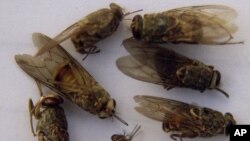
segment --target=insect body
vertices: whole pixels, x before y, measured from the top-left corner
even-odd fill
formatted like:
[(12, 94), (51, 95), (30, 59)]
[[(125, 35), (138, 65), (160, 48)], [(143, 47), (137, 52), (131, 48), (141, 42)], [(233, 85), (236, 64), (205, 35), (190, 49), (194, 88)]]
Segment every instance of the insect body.
[(117, 65), (120, 70), (127, 75), (136, 79), (162, 85), (168, 90), (175, 87), (184, 87), (189, 88), (196, 89), (202, 92), (207, 89), (215, 89), (221, 92), (228, 97), (228, 94), (222, 90), (218, 88), (221, 76), (219, 71), (213, 69), (213, 67), (204, 64), (196, 60), (193, 60), (168, 49), (151, 44), (146, 43), (134, 40), (135, 39), (128, 39), (123, 42), (123, 44), (130, 53), (132, 55), (130, 56), (123, 57), (117, 60)]
[(136, 125), (131, 133), (127, 134), (124, 133), (123, 135), (121, 134), (116, 134), (112, 135), (111, 139), (113, 140), (111, 141), (131, 141), (135, 135), (136, 135), (139, 130), (140, 130), (141, 126)]
[(69, 141), (69, 136), (67, 130), (68, 127), (66, 118), (62, 107), (60, 107), (60, 104), (63, 103), (63, 99), (57, 95), (53, 95), (51, 94), (46, 96), (42, 96), (39, 101), (34, 106), (32, 101), (30, 98), (29, 103), (29, 108), (31, 125), (32, 131), (35, 136), (37, 134), (34, 132), (33, 125), (32, 116), (33, 116), (38, 120), (36, 130), (38, 136), (38, 140), (41, 141)]
[[(131, 28), (134, 38), (148, 42), (161, 43), (182, 43), (205, 44), (227, 44), (233, 38), (232, 34), (237, 30), (235, 25), (232, 24), (233, 19), (238, 15), (235, 10), (229, 7), (220, 5), (204, 5), (202, 6), (195, 6), (185, 7), (169, 10), (165, 12), (152, 14), (145, 14), (144, 16), (136, 15), (133, 19), (131, 26)], [(240, 42), (234, 42), (237, 43), (242, 43)]]
[(95, 80), (77, 61), (58, 44), (45, 35), (38, 33), (34, 33), (33, 38), (34, 43), (37, 47), (46, 45), (49, 42), (54, 44), (55, 47), (40, 55), (33, 56), (29, 55), (16, 55), (15, 58), (18, 65), (28, 74), (32, 77), (38, 82), (46, 86), (62, 96), (67, 99), (76, 104), (83, 109), (93, 114), (97, 115), (101, 118), (106, 118), (112, 116), (117, 117), (115, 114), (115, 108), (116, 104), (115, 100), (111, 98), (108, 92), (101, 86)]
[[(123, 10), (120, 6), (114, 3), (110, 3), (110, 9), (106, 8), (101, 9), (91, 13), (81, 20), (75, 23), (59, 34), (53, 39), (58, 43), (60, 43), (69, 38), (71, 38), (71, 39), (75, 46), (78, 52), (85, 54), (94, 53), (99, 52), (99, 51), (95, 45), (97, 42), (109, 36), (115, 32), (120, 23), (124, 16), (131, 14), (129, 13), (124, 14), (122, 10)], [(51, 44), (46, 45), (46, 47), (39, 51), (37, 54), (41, 54), (45, 51), (49, 49), (47, 48), (53, 47), (53, 43), (49, 43)]]
[(156, 97), (140, 95), (141, 96), (134, 96), (134, 100), (141, 106), (135, 107), (136, 111), (149, 118), (163, 122), (163, 130), (166, 132), (171, 132), (170, 137), (176, 141), (176, 137), (179, 137), (181, 141), (182, 141), (182, 138), (207, 137), (211, 137), (218, 134), (222, 134), (229, 135), (229, 127), (236, 124), (236, 123), (231, 113), (226, 113), (223, 115), (222, 113), (209, 108), (202, 107), (196, 106), (173, 100)]

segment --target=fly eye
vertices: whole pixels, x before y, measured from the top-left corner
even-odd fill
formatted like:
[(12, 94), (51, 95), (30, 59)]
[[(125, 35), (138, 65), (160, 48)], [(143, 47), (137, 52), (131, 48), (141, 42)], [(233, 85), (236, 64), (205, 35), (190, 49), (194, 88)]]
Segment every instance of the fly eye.
[(116, 17), (120, 20), (122, 19), (124, 15), (122, 11), (122, 8), (118, 5), (114, 3), (111, 3), (110, 5), (111, 11), (115, 16)]
[(45, 97), (42, 97), (41, 102), (42, 100), (42, 105), (45, 106), (53, 106), (58, 105), (63, 103), (63, 99), (59, 96), (55, 95), (49, 95)]
[(135, 15), (132, 21), (131, 27), (130, 27), (132, 31), (134, 38), (139, 39), (141, 38), (142, 29), (143, 25), (143, 20), (141, 16), (140, 15), (136, 15), (136, 17)]
[(231, 126), (235, 124), (231, 121), (228, 121), (225, 128), (225, 134), (227, 137), (230, 133), (230, 126)]
[(225, 113), (225, 117), (224, 115), (225, 121), (225, 127), (226, 125), (225, 130), (225, 135), (229, 135), (230, 133), (230, 126), (237, 124), (236, 123), (236, 121), (234, 119), (232, 114), (230, 113)]
[(105, 119), (107, 117), (103, 116), (99, 116), (100, 119)]
[(218, 86), (220, 82), (221, 76), (219, 71), (215, 71), (216, 75), (217, 75), (216, 80), (216, 86)]
[(183, 80), (185, 76), (186, 69), (185, 68), (181, 68), (181, 69), (177, 71), (177, 75), (179, 79)]
[(115, 108), (116, 106), (116, 102), (113, 98), (113, 104)]

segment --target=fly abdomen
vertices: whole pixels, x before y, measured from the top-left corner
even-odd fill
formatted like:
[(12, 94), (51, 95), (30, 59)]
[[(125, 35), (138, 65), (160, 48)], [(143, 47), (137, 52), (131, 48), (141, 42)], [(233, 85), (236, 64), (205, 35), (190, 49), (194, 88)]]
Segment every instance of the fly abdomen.
[(79, 92), (80, 88), (76, 86), (78, 86), (78, 82), (75, 75), (74, 74), (74, 73), (70, 67), (69, 65), (66, 65), (64, 66), (58, 70), (58, 71), (55, 77), (55, 81), (58, 82), (58, 85), (55, 86), (58, 87), (58, 88), (63, 90), (64, 91), (75, 92)]

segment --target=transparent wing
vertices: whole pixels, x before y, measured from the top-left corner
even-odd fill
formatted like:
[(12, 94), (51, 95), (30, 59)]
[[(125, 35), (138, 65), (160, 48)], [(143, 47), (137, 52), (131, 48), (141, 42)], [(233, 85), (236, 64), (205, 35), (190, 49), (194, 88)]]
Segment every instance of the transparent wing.
[[(232, 23), (235, 18), (237, 14), (235, 10), (229, 7), (220, 5), (206, 5), (202, 6), (194, 6), (179, 8), (171, 10), (170, 10), (163, 13), (169, 16), (172, 16), (177, 19), (177, 23), (182, 27), (183, 33), (181, 34), (175, 34), (177, 35), (172, 37), (172, 38), (176, 38), (180, 41), (192, 42), (206, 44), (222, 44), (227, 43), (233, 38), (232, 34), (237, 31), (237, 27)], [(195, 38), (187, 38), (191, 36)]]
[[(69, 55), (62, 47), (52, 40), (46, 36), (39, 33), (34, 33), (33, 35), (33, 39), (34, 43), (36, 46), (40, 46), (49, 42), (53, 43), (55, 45), (58, 47), (52, 48), (46, 52), (42, 54), (34, 56), (28, 55), (16, 55), (15, 58), (18, 65), (28, 74), (32, 77), (39, 82), (43, 84), (60, 94), (63, 94), (71, 92), (77, 92), (81, 91), (81, 93), (83, 88), (86, 93), (87, 93), (90, 86), (91, 86), (95, 83), (94, 79), (92, 79), (91, 75), (79, 64), (78, 64), (76, 60)], [(55, 77), (57, 76), (61, 68), (67, 66), (67, 71), (72, 71), (75, 78), (76, 78), (77, 82), (73, 82), (69, 81), (68, 83), (57, 81)], [(58, 87), (62, 88), (66, 88), (58, 90)]]
[(191, 112), (192, 110), (194, 111), (198, 111), (202, 108), (197, 106), (196, 106), (177, 101), (174, 100), (161, 98), (152, 96), (139, 95), (134, 97), (134, 100), (140, 105), (137, 107), (135, 107), (135, 110), (143, 115), (152, 119), (160, 121), (165, 123), (172, 122), (183, 124), (187, 125), (188, 123), (191, 127), (196, 124), (200, 124), (199, 121), (195, 120), (196, 117), (193, 116)]
[[(82, 19), (75, 23), (70, 26), (64, 30), (55, 37), (53, 39), (55, 42), (59, 44), (64, 41), (72, 37), (73, 35), (78, 34), (81, 32), (84, 34), (93, 35), (101, 29), (102, 29), (108, 25), (111, 24), (113, 17), (114, 16), (109, 9), (105, 8), (103, 9), (101, 9), (92, 13), (91, 13)], [(55, 47), (54, 43), (48, 42), (46, 46), (39, 50), (37, 54), (39, 55), (47, 51), (51, 48)], [(102, 21), (106, 21), (107, 22), (104, 22)]]
[(188, 11), (190, 11), (198, 13), (202, 13), (210, 15), (214, 15), (218, 18), (223, 19), (228, 22), (230, 22), (237, 17), (237, 12), (232, 8), (227, 6), (221, 5), (199, 5), (197, 6), (191, 6), (178, 8), (166, 11), (167, 13), (169, 12), (173, 12), (184, 13)]
[(136, 79), (153, 83), (165, 85), (164, 86), (170, 85), (171, 86), (182, 86), (182, 85), (178, 80), (176, 75), (176, 71), (181, 67), (192, 64), (195, 65), (201, 65), (201, 63), (197, 61), (192, 60), (186, 57), (176, 53), (173, 51), (166, 48), (160, 47), (155, 45), (143, 43), (143, 42), (132, 39), (128, 39), (123, 42), (123, 44), (126, 49), (130, 52), (131, 56), (121, 57), (123, 58), (118, 59), (116, 63), (118, 67), (121, 71), (127, 75)]
[(48, 42), (42, 46), (40, 47), (42, 47), (37, 53), (37, 55), (40, 55), (44, 53), (45, 52), (46, 52), (52, 48), (58, 46), (54, 43), (55, 41), (58, 45), (59, 44), (64, 41), (68, 39), (74, 35), (75, 34), (81, 31), (82, 30), (82, 26), (84, 26), (80, 23), (84, 21), (80, 21), (78, 22), (77, 22), (70, 26), (66, 29), (57, 35), (53, 40), (53, 42)]
[[(143, 64), (137, 61), (134, 57), (130, 56), (127, 56), (119, 58), (116, 62), (117, 67), (125, 74), (131, 77), (139, 80), (148, 82), (158, 84), (163, 84), (163, 83), (160, 77), (156, 71), (150, 67), (150, 62), (148, 65), (146, 61), (144, 64)], [(138, 54), (138, 56), (143, 56), (142, 54)]]

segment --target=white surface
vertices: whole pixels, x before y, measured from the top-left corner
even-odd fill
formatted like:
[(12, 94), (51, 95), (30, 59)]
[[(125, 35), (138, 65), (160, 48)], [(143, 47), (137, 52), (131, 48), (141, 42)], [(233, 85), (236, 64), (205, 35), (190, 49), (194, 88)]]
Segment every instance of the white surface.
[[(118, 57), (128, 54), (124, 48), (120, 46), (123, 39), (131, 36), (129, 29), (130, 20), (124, 20), (115, 34), (97, 44), (101, 49), (101, 53), (89, 56), (85, 62), (81, 61), (82, 55), (76, 53), (71, 42), (67, 41), (63, 44), (66, 48), (95, 78), (116, 100), (118, 104), (116, 110), (119, 116), (125, 120), (130, 124), (129, 128), (124, 126), (116, 120), (112, 122), (111, 118), (102, 120), (84, 111), (71, 103), (67, 102), (63, 105), (68, 120), (70, 137), (71, 141), (109, 141), (112, 134), (117, 133), (122, 133), (122, 130), (131, 131), (135, 124), (142, 124), (142, 132), (133, 141), (170, 141), (169, 135), (162, 131), (162, 127), (161, 123), (147, 118), (139, 114), (133, 109), (136, 104), (132, 98), (138, 94), (145, 94), (174, 99), (190, 103), (194, 103), (216, 109), (223, 112), (231, 112), (239, 124), (249, 124), (250, 120), (249, 104), (250, 96), (250, 76), (250, 51), (249, 46), (250, 28), (249, 11), (250, 4), (248, 0), (202, 0), (162, 0), (157, 2), (153, 0), (146, 0), (142, 2), (131, 0), (116, 0), (115, 2), (124, 7), (126, 11), (131, 11), (143, 8), (145, 10), (140, 14), (154, 12), (159, 12), (174, 8), (185, 6), (205, 4), (222, 4), (230, 6), (234, 8), (238, 11), (239, 15), (236, 22), (239, 27), (239, 31), (235, 35), (235, 40), (245, 40), (245, 45), (210, 46), (182, 45), (169, 45), (176, 51), (190, 57), (195, 58), (205, 63), (214, 65), (222, 73), (221, 88), (230, 93), (230, 99), (227, 99), (222, 95), (215, 91), (207, 91), (201, 94), (200, 92), (188, 89), (175, 89), (167, 91), (161, 86), (135, 80), (122, 74), (116, 67), (115, 62)], [(29, 122), (29, 115), (27, 105), (29, 97), (36, 101), (39, 97), (37, 88), (35, 82), (18, 67), (13, 59), (14, 55), (24, 53), (33, 54), (38, 50), (32, 45), (31, 34), (38, 31), (46, 34), (50, 36), (54, 36), (68, 26), (93, 11), (104, 7), (108, 7), (111, 1), (95, 0), (75, 0), (71, 1), (65, 0), (46, 0), (40, 1), (24, 0), (0, 1), (0, 61), (1, 79), (0, 84), (1, 88), (0, 101), (0, 126), (0, 141), (27, 141), (38, 140), (31, 133)], [(209, 139), (213, 141), (226, 141), (230, 138), (220, 135)], [(208, 139), (196, 138), (195, 140), (204, 141)]]

